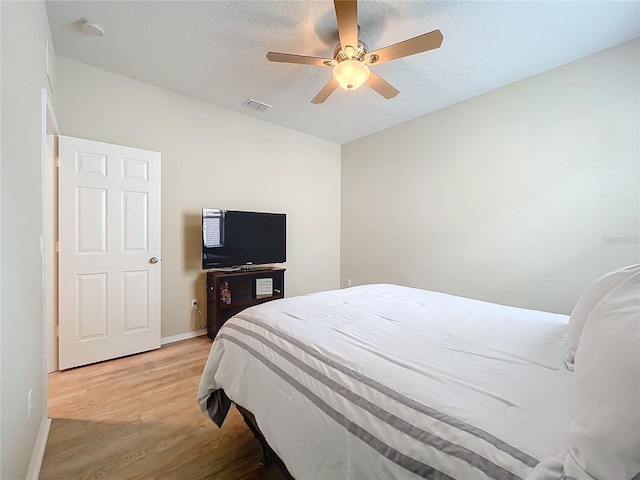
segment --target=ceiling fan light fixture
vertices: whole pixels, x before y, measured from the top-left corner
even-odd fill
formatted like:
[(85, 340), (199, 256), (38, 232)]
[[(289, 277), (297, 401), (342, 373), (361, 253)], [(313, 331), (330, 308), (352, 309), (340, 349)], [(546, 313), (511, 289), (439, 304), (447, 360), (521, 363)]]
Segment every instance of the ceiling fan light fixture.
[(333, 70), (333, 76), (340, 86), (342, 88), (346, 90), (354, 90), (360, 87), (368, 80), (370, 73), (369, 69), (366, 64), (354, 59), (349, 59), (338, 63)]

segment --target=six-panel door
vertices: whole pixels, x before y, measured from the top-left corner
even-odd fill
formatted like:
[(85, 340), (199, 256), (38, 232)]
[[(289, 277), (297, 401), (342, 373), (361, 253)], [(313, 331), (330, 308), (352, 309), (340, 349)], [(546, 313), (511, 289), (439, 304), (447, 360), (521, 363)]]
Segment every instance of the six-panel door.
[(59, 367), (65, 369), (153, 349), (160, 347), (160, 166), (160, 153), (62, 136), (59, 145)]

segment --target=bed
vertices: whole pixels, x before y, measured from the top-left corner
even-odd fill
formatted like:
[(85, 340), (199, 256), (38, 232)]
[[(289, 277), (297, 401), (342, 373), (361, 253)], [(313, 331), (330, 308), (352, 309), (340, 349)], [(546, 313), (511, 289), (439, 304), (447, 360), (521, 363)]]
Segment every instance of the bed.
[(569, 316), (506, 306), (435, 292), (394, 285), (376, 284), (283, 299), (248, 308), (228, 321), (218, 333), (203, 372), (198, 393), (199, 407), (220, 427), (232, 401), (236, 403), (257, 432), (296, 479), (382, 478), (487, 479), (563, 478), (564, 457), (571, 440), (572, 401), (577, 375), (566, 368)]

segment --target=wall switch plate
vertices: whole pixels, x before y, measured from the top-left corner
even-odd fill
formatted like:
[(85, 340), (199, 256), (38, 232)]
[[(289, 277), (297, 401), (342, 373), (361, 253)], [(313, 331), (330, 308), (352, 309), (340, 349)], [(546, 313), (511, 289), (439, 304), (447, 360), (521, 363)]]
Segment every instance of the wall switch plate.
[(32, 408), (32, 389), (30, 389), (28, 393), (27, 404), (27, 418), (29, 419), (31, 418)]

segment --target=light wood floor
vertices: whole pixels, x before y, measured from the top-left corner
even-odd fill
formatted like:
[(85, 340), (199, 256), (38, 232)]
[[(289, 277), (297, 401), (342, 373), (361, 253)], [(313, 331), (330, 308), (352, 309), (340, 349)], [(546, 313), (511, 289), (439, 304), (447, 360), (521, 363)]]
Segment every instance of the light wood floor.
[(274, 463), (266, 468), (259, 465), (260, 445), (246, 426), (234, 406), (222, 427), (218, 429), (200, 410), (196, 402), (197, 385), (212, 343), (206, 336), (168, 345), (158, 350), (49, 375), (49, 416), (53, 419), (39, 479), (96, 479), (183, 480), (212, 479), (223, 480), (258, 479), (281, 480), (285, 478)]

